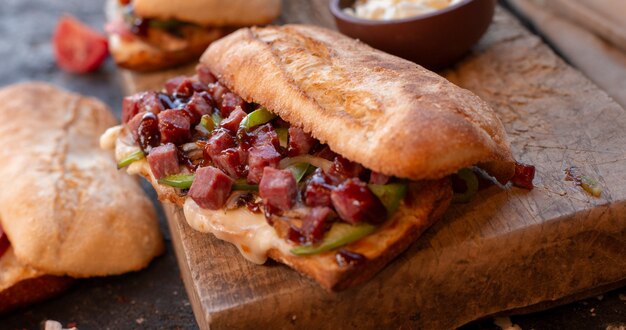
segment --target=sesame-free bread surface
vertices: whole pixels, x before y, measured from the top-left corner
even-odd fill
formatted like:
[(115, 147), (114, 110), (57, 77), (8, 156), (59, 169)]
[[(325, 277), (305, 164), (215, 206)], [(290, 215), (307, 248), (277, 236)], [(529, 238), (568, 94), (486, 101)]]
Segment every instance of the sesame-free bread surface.
[(287, 25), (278, 27), (252, 28), (241, 29), (211, 44), (201, 58), (201, 63), (209, 67), (221, 82), (248, 101), (261, 104), (287, 121), (302, 128), (336, 152), (371, 169), (385, 174), (416, 180), (441, 178), (464, 167), (480, 164), (503, 183), (513, 175), (514, 162), (503, 126), (492, 109), (476, 95), (451, 83), (442, 77), (413, 63), (374, 49), (358, 41), (324, 28), (301, 25)]
[(0, 151), (0, 223), (8, 237), (16, 258), (19, 262), (45, 274), (81, 277), (112, 275), (142, 269), (154, 257), (162, 252), (164, 248), (159, 226), (151, 203), (135, 180), (116, 168), (116, 164), (111, 153), (100, 149), (98, 143), (100, 134), (117, 122), (104, 104), (94, 99), (63, 91), (44, 83), (24, 83), (0, 89), (0, 140), (3, 145)]

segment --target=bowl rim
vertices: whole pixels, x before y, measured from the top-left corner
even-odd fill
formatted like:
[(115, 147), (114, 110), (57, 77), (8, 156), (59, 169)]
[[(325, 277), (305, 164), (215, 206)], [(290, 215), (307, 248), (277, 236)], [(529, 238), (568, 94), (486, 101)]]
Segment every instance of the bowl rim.
[(345, 13), (339, 5), (340, 0), (330, 0), (329, 5), (331, 13), (337, 18), (347, 21), (354, 24), (366, 25), (370, 26), (389, 25), (418, 21), (432, 17), (442, 15), (460, 8), (478, 0), (462, 0), (455, 4), (439, 10), (415, 16), (397, 19), (383, 20), (368, 19), (355, 16)]

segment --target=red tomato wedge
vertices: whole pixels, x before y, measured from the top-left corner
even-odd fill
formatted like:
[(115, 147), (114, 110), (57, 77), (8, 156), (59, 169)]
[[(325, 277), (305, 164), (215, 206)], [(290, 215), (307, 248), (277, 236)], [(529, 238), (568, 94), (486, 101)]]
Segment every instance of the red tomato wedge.
[(7, 236), (4, 232), (1, 226), (0, 228), (0, 257), (2, 257), (2, 256), (10, 246), (10, 243)]
[(75, 73), (84, 73), (93, 71), (99, 68), (108, 55), (108, 45), (106, 37), (100, 34), (71, 16), (65, 16), (61, 18), (56, 27), (53, 38), (53, 46), (57, 64), (64, 70)]

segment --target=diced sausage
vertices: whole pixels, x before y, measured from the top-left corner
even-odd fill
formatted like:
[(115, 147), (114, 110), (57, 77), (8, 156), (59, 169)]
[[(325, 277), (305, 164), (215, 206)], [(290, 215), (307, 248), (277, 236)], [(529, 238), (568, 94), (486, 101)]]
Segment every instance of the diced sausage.
[(127, 96), (123, 98), (122, 105), (122, 123), (127, 123), (138, 114), (139, 110), (138, 103), (140, 99), (139, 95), (130, 95), (132, 96)]
[(158, 115), (161, 111), (165, 110), (162, 104), (157, 92), (143, 92), (134, 95), (125, 97), (122, 103), (122, 122), (126, 123), (130, 120), (137, 114), (143, 112), (151, 112)]
[(282, 156), (276, 150), (273, 145), (263, 145), (259, 146), (255, 146), (249, 149), (248, 154), (248, 164), (249, 172), (246, 180), (251, 183), (259, 183), (264, 172), (264, 167), (270, 167), (277, 168)]
[(276, 132), (270, 123), (268, 123), (258, 127), (258, 128), (253, 131), (254, 136), (255, 136), (253, 145), (257, 146), (264, 145), (271, 145), (278, 150), (280, 146), (280, 142), (278, 136)]
[(219, 83), (220, 82), (216, 82), (214, 83), (209, 85), (208, 87), (208, 91), (217, 105), (221, 105), (223, 100), (223, 97), (225, 93), (229, 92), (227, 88)]
[(150, 153), (147, 157), (147, 161), (154, 176), (157, 180), (163, 177), (179, 173), (180, 169), (178, 161), (178, 152), (176, 147), (173, 143), (169, 143), (151, 149)]
[(201, 83), (206, 84), (206, 85), (214, 83), (218, 80), (217, 79), (211, 72), (209, 68), (201, 64), (199, 64), (196, 68), (196, 72)]
[(185, 76), (178, 76), (171, 78), (166, 81), (164, 87), (167, 94), (173, 95), (175, 92), (177, 88), (187, 77)]
[(201, 208), (217, 210), (223, 207), (230, 194), (234, 181), (220, 170), (211, 166), (199, 168), (196, 172), (195, 177), (188, 194)]
[(304, 194), (304, 201), (307, 206), (331, 206), (332, 204), (330, 197), (331, 192), (335, 185), (335, 182), (329, 177), (320, 169), (318, 168), (311, 177), (308, 181), (305, 187)]
[(357, 178), (353, 178), (345, 181), (331, 192), (331, 201), (340, 218), (346, 222), (353, 224), (364, 222), (376, 224), (383, 222), (386, 218), (387, 212), (381, 201), (370, 191), (366, 184)]
[(222, 151), (229, 148), (235, 147), (235, 139), (229, 131), (221, 129), (219, 129), (212, 132), (211, 136), (207, 142), (204, 151), (204, 159), (210, 158), (217, 155)]
[(289, 157), (292, 157), (309, 153), (309, 152), (316, 142), (316, 140), (307, 133), (306, 133), (300, 128), (291, 126), (288, 130), (289, 139), (287, 152)]
[(208, 90), (208, 86), (206, 87), (200, 82), (190, 78), (184, 78), (179, 84), (173, 91), (173, 95), (178, 98), (187, 98), (192, 96), (194, 92), (199, 92)]
[(369, 183), (383, 185), (388, 183), (390, 179), (390, 177), (381, 173), (373, 171), (372, 171), (370, 175)]
[(158, 115), (159, 123), (159, 128), (161, 136), (161, 143), (168, 143), (170, 142), (178, 145), (187, 142), (191, 137), (191, 130), (190, 132), (191, 125), (189, 117), (184, 114), (182, 110), (167, 110), (162, 112)]
[(242, 177), (246, 174), (246, 169), (244, 159), (239, 149), (235, 148), (230, 148), (222, 151), (218, 154), (211, 157), (212, 162), (219, 168), (225, 172), (230, 176), (236, 178)]
[(314, 207), (310, 209), (310, 210), (305, 218), (304, 218), (302, 226), (300, 230), (301, 234), (305, 237), (307, 241), (313, 243), (317, 242), (322, 239), (324, 234), (328, 229), (328, 220), (331, 219), (334, 214), (331, 208), (327, 207)]
[(134, 141), (138, 141), (138, 129), (144, 115), (144, 113), (136, 113), (135, 116), (126, 123), (126, 126), (131, 133), (133, 137)]
[(237, 132), (238, 129), (241, 122), (247, 115), (242, 109), (238, 107), (238, 108), (231, 112), (229, 116), (220, 123), (220, 126), (233, 132)]
[(294, 205), (297, 194), (297, 184), (293, 175), (290, 170), (281, 170), (270, 167), (265, 167), (259, 187), (259, 193), (265, 205), (285, 211), (291, 209)]
[(227, 117), (238, 107), (245, 111), (246, 105), (242, 98), (231, 92), (227, 92), (222, 95), (222, 100), (219, 104), (219, 109), (223, 117)]
[(185, 108), (191, 116), (191, 125), (195, 127), (198, 123), (199, 124), (202, 116), (207, 114), (211, 114), (213, 107), (212, 102), (208, 93), (206, 92), (194, 92), (194, 93), (188, 102), (185, 106)]
[(340, 156), (336, 156), (330, 169), (329, 174), (338, 178), (343, 178), (343, 179), (359, 177), (365, 173), (365, 170), (363, 166), (357, 163), (352, 162)]

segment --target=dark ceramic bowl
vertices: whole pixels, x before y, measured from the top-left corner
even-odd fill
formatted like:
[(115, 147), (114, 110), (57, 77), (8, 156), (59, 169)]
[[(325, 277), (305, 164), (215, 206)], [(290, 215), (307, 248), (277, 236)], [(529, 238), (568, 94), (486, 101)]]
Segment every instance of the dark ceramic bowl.
[(359, 18), (345, 13), (342, 9), (352, 6), (356, 0), (330, 0), (330, 9), (335, 18), (338, 29), (344, 34), (362, 41), (373, 47), (412, 61), (432, 70), (436, 70), (444, 68), (459, 60), (480, 38), (485, 32), (492, 21), (496, 0), (464, 0), (447, 8), (430, 13), (408, 18), (392, 20), (375, 20)]

